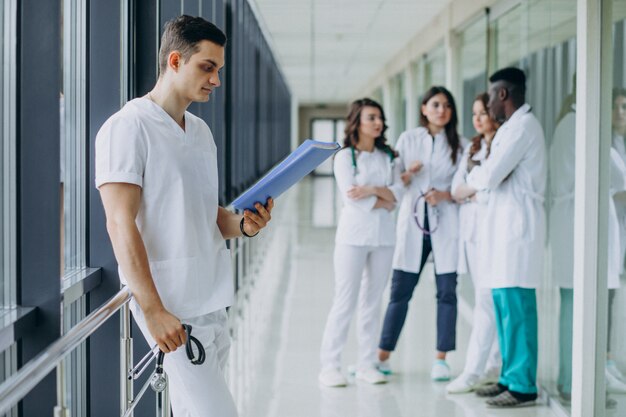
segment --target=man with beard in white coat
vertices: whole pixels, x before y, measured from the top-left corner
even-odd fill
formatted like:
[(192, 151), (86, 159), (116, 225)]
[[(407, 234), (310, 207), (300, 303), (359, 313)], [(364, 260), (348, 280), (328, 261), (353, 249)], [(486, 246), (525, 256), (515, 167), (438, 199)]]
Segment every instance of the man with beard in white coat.
[(535, 291), (543, 274), (543, 260), (545, 229), (544, 195), (546, 183), (546, 154), (544, 134), (540, 124), (525, 101), (526, 75), (518, 68), (506, 68), (496, 72), (490, 77), (489, 98), (488, 108), (492, 118), (502, 124), (493, 140), (490, 157), (480, 166), (474, 168), (467, 178), (467, 184), (477, 190), (490, 190), (490, 195), (486, 215), (487, 219), (481, 237), (482, 253), (489, 253), (484, 259), (485, 284), (492, 289), (498, 334), (502, 355), (502, 370), (498, 383), (477, 390), (477, 395), (488, 397), (487, 404), (493, 407), (511, 407), (533, 404), (537, 397), (536, 374), (537, 369), (538, 343), (536, 295)]

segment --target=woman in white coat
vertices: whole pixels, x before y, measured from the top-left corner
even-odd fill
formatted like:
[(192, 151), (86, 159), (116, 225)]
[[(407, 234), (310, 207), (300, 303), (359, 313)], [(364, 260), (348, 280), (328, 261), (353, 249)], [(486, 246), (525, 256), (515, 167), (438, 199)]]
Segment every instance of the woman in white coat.
[(495, 135), (498, 125), (488, 114), (487, 105), (489, 97), (485, 92), (477, 96), (473, 104), (472, 119), (474, 127), (478, 134), (466, 148), (452, 183), (452, 196), (461, 203), (459, 210), (460, 236), (459, 243), (459, 265), (457, 270), (458, 274), (470, 274), (475, 290), (475, 301), (472, 330), (467, 351), (464, 371), (446, 387), (447, 393), (462, 393), (469, 392), (486, 382), (496, 382), (501, 364), (501, 357), (498, 344), (492, 290), (484, 285), (484, 274), (479, 270), (480, 258), (489, 255), (480, 250), (478, 235), (478, 231), (482, 229), (482, 224), (486, 219), (486, 203), (488, 199), (488, 192), (473, 193), (467, 191), (465, 179), (472, 169), (488, 158), (492, 139)]
[(445, 360), (447, 352), (455, 349), (456, 339), (457, 301), (456, 295), (458, 252), (458, 206), (452, 200), (450, 190), (452, 179), (460, 161), (462, 153), (461, 138), (457, 131), (457, 113), (453, 97), (445, 87), (431, 87), (423, 96), (420, 115), (420, 127), (402, 133), (397, 143), (397, 148), (404, 171), (401, 177), (407, 186), (399, 210), (390, 299), (385, 316), (379, 347), (379, 357), (381, 369), (388, 369), (387, 359), (395, 348), (408, 311), (408, 303), (418, 282), (428, 255), (433, 252), (437, 290), (437, 335), (436, 358), (430, 376), (435, 380), (450, 380), (450, 370)]
[(334, 173), (343, 203), (337, 229), (334, 255), (335, 293), (332, 307), (326, 324), (320, 353), (321, 365), (319, 380), (323, 385), (334, 387), (347, 386), (347, 381), (341, 372), (341, 355), (354, 311), (358, 309), (357, 337), (358, 341), (358, 359), (356, 377), (369, 383), (376, 384), (388, 382), (385, 376), (376, 369), (377, 359), (376, 355), (377, 341), (380, 330), (380, 307), (382, 295), (389, 276), (395, 241), (393, 210), (403, 188), (399, 168), (395, 163), (397, 154), (386, 142), (384, 134), (387, 128), (382, 107), (372, 99), (361, 99), (352, 103), (345, 130), (344, 148), (336, 154), (334, 162)]

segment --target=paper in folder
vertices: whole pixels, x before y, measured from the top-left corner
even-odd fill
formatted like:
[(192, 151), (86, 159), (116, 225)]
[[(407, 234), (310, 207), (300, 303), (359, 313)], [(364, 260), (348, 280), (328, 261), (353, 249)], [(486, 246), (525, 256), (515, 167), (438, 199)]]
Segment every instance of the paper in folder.
[(340, 144), (333, 142), (324, 142), (308, 139), (281, 162), (277, 165), (255, 184), (232, 202), (232, 206), (241, 212), (246, 208), (256, 212), (253, 205), (257, 202), (265, 204), (269, 197), (275, 199), (322, 163), (340, 149)]

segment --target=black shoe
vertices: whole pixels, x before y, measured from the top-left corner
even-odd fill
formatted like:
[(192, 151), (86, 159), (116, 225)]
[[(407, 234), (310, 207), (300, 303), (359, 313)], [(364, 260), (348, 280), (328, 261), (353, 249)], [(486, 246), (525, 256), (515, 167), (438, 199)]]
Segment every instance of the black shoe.
[(496, 396), (487, 400), (486, 403), (489, 407), (498, 408), (511, 408), (528, 406), (535, 405), (537, 394), (533, 395), (527, 394), (522, 397), (521, 398), (510, 391), (507, 390)]
[(493, 397), (497, 396), (506, 391), (507, 391), (507, 387), (499, 383), (495, 383), (497, 384), (492, 384), (479, 388), (475, 391), (477, 396), (482, 397)]

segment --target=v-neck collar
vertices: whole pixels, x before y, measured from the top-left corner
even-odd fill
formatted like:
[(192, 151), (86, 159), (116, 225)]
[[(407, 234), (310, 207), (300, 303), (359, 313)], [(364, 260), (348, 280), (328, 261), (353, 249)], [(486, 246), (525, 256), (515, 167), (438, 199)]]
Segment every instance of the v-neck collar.
[(145, 104), (148, 106), (160, 115), (162, 119), (164, 119), (167, 124), (171, 126), (174, 131), (180, 136), (184, 137), (187, 136), (190, 126), (188, 122), (189, 120), (188, 113), (186, 110), (184, 114), (185, 126), (185, 130), (174, 120), (170, 114), (165, 111), (162, 107), (150, 99), (146, 97), (142, 97), (138, 99), (148, 103)]

